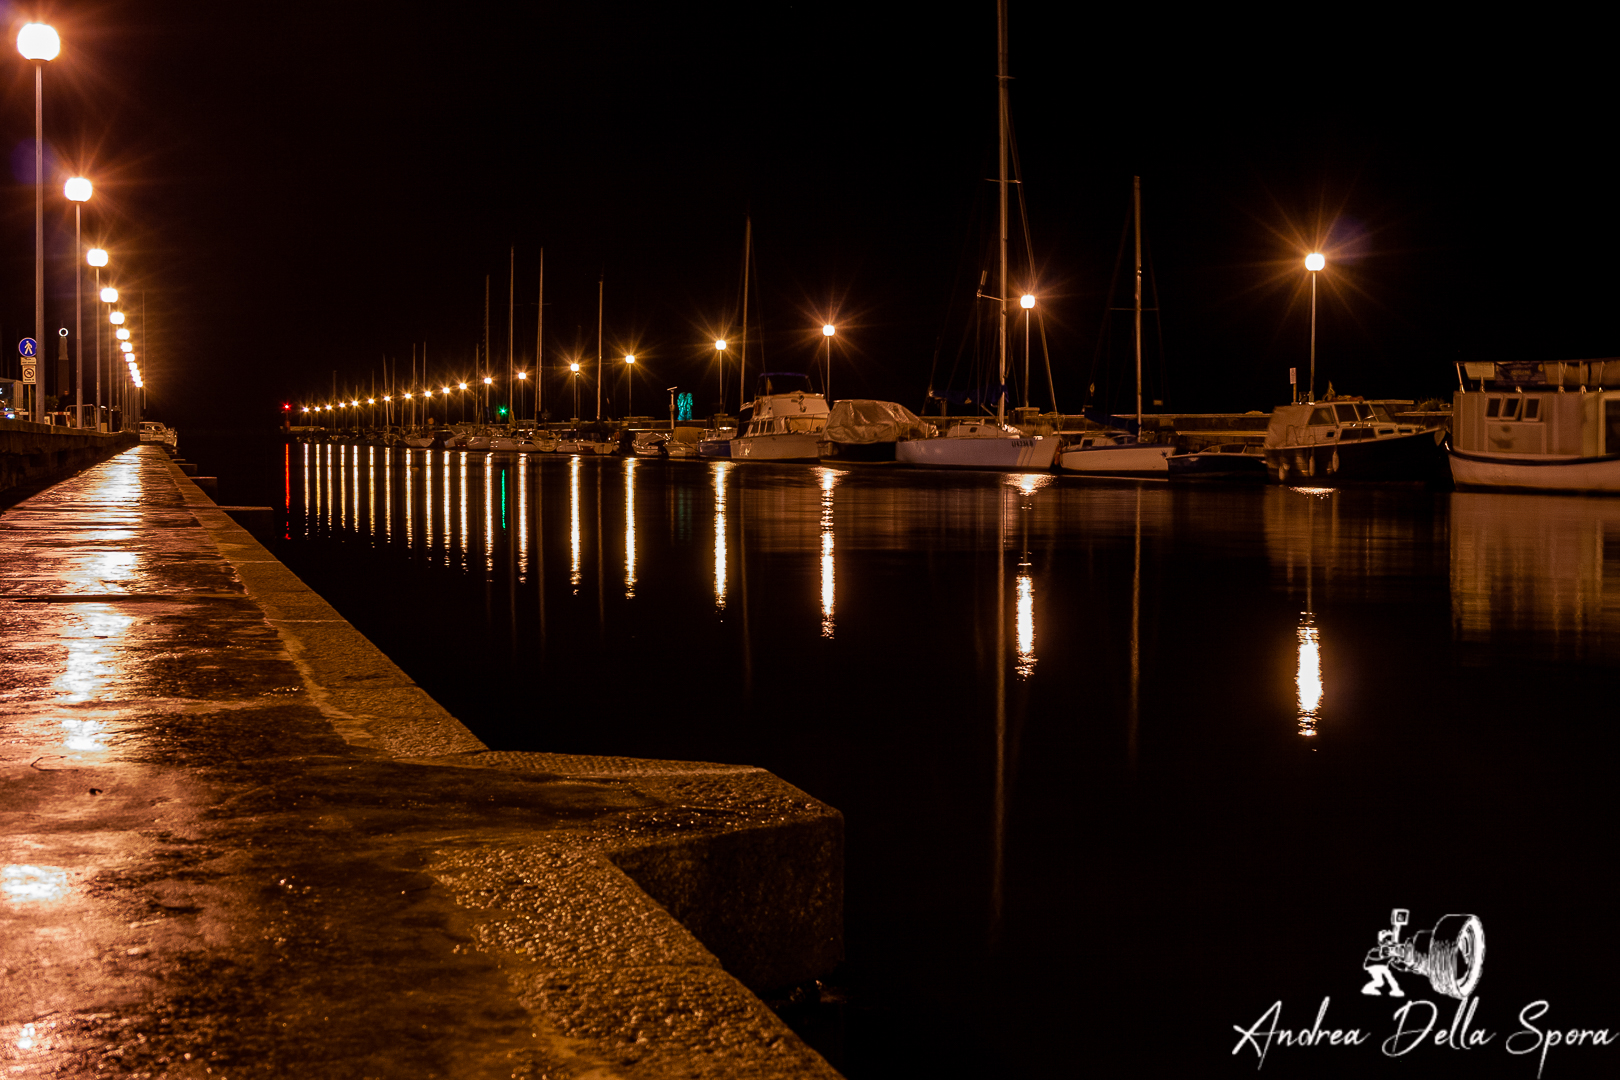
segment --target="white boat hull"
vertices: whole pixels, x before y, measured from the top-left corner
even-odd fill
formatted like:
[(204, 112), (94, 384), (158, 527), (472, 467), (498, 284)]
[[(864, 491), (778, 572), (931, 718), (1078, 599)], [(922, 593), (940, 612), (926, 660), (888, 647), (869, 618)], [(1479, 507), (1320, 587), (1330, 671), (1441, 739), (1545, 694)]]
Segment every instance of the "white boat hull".
[(1060, 467), (1063, 471), (1103, 476), (1144, 476), (1168, 478), (1168, 460), (1175, 448), (1167, 445), (1129, 443), (1067, 450), (1060, 457)]
[(1458, 487), (1508, 489), (1528, 491), (1548, 491), (1620, 494), (1620, 455), (1561, 459), (1538, 455), (1520, 457), (1473, 454), (1452, 450), (1449, 455), (1453, 480)]
[(895, 460), (899, 463), (919, 466), (992, 469), (1020, 471), (1045, 471), (1052, 467), (1058, 444), (1055, 438), (1031, 436), (1027, 437), (945, 437), (898, 441), (895, 450)]
[(787, 433), (736, 437), (731, 440), (730, 452), (732, 460), (785, 461), (817, 461), (819, 456), (818, 444), (819, 432), (791, 432)]

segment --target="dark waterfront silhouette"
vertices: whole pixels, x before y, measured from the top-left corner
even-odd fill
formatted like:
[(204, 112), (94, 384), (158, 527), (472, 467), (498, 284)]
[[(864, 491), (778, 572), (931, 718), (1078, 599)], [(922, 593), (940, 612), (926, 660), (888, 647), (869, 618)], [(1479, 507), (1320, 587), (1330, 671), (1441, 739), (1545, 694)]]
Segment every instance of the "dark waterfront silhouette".
[[(1604, 856), (1617, 832), (1604, 800), (1613, 748), (1608, 698), (1620, 645), (1620, 502), (1432, 492), (1417, 488), (1316, 489), (1094, 484), (1063, 477), (417, 451), (293, 444), (256, 461), (244, 450), (230, 502), (274, 496), (285, 519), (275, 551), (494, 747), (745, 762), (768, 768), (843, 810), (848, 820), (848, 962), (833, 982), (848, 1001), (801, 1022), (848, 1076), (1068, 1074), (1089, 1061), (1253, 1070), (1230, 1034), (1282, 999), (1284, 1026), (1308, 1028), (1323, 996), (1333, 997), (1334, 1023), (1389, 1034), (1391, 1009), (1357, 995), (1367, 932), (1396, 907), (1477, 912), (1490, 927), (1492, 953), (1481, 1016), (1506, 1033), (1522, 1005), (1547, 997), (1566, 1023), (1601, 1028), (1620, 1000), (1595, 974), (1611, 945), (1576, 955), (1545, 947), (1546, 928), (1614, 902), (1617, 886)], [(1381, 1063), (1318, 1053), (1307, 1075), (1358, 1074)], [(1570, 1076), (1608, 1059), (1568, 1053)], [(1523, 1062), (1499, 1052), (1482, 1072)], [(1267, 1072), (1304, 1067), (1272, 1055)]]

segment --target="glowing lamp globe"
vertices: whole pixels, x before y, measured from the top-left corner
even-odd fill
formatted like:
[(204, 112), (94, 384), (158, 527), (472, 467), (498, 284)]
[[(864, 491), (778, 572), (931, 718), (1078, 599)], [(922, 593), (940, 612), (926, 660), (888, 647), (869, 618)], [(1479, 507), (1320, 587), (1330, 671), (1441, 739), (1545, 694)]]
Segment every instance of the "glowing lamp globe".
[(127, 341), (122, 341), (120, 345), (121, 350), (125, 352), (129, 352), (133, 351), (133, 346)]
[(482, 380), (485, 386), (491, 385), (493, 381), (491, 377), (485, 376)]
[(724, 339), (717, 339), (715, 342), (715, 348), (719, 351), (724, 351), (727, 347), (727, 341)]
[[(118, 298), (118, 289), (110, 287), (104, 287), (100, 293), (100, 299), (105, 303), (115, 303)], [(121, 313), (113, 313), (120, 314), (120, 322), (121, 320)]]
[(1035, 305), (1036, 299), (1034, 295), (1030, 294), (1023, 294), (1020, 299), (1020, 304), (1023, 309), (1032, 309)]
[(92, 185), (88, 179), (81, 177), (74, 177), (67, 180), (64, 186), (64, 195), (68, 200), (82, 203), (91, 199)]
[(125, 317), (123, 313), (118, 311), (113, 311), (109, 317), (109, 321), (115, 325), (122, 325), (125, 321)]
[(120, 340), (128, 340), (131, 335), (128, 329), (121, 327), (115, 331), (115, 337)]
[(580, 369), (580, 365), (576, 362), (572, 362), (574, 363), (570, 363), (569, 368), (572, 373), (577, 374)]
[(627, 354), (625, 357), (625, 363), (628, 365), (634, 365), (636, 362), (636, 357), (632, 354)]
[(1305, 265), (1307, 270), (1313, 272), (1319, 271), (1323, 269), (1325, 265), (1325, 259), (1323, 255), (1319, 253), (1310, 253), (1305, 260)]
[(24, 26), (19, 30), (17, 38), (17, 47), (20, 54), (26, 59), (40, 61), (54, 60), (60, 54), (60, 38), (56, 31), (47, 24), (32, 23)]
[(822, 330), (823, 335), (830, 338), (834, 335), (836, 331), (834, 325), (829, 323), (823, 325)]
[(525, 371), (521, 371), (517, 373), (517, 378), (525, 380), (528, 378), (528, 373)]
[[(105, 267), (108, 263), (108, 254), (104, 249), (96, 248), (92, 248), (86, 253), (87, 263), (93, 267)], [(113, 291), (116, 297), (116, 290), (103, 289), (103, 292)]]

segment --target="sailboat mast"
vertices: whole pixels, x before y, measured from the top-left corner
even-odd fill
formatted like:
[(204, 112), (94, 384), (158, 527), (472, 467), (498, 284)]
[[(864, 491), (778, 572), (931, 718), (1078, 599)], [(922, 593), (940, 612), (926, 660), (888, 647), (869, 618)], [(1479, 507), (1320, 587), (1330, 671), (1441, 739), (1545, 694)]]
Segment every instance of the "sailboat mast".
[[(483, 344), (483, 375), (485, 379), (489, 378), (491, 361), (489, 344), (490, 340), (489, 328), (490, 324), (490, 275), (486, 273), (486, 279)], [(484, 408), (488, 410), (490, 385), (486, 382), (483, 387), (485, 397)], [(478, 369), (475, 349), (475, 371)], [(483, 422), (484, 417), (480, 414), (478, 421)]]
[(1140, 208), (1140, 177), (1133, 178), (1133, 228), (1135, 239), (1134, 341), (1136, 372), (1136, 405), (1137, 433), (1139, 439), (1143, 417), (1142, 400), (1142, 362), (1141, 339), (1142, 289), (1142, 254)]
[(517, 419), (515, 407), (515, 356), (514, 352), (515, 302), (515, 244), (510, 248), (509, 263), (509, 310), (508, 333), (508, 367), (506, 387), (509, 401), (508, 423), (516, 423)]
[(998, 0), (997, 9), (998, 29), (998, 75), (999, 151), (998, 158), (999, 222), (998, 353), (999, 383), (997, 401), (997, 421), (999, 426), (1005, 422), (1007, 318), (1008, 179), (1009, 136), (1008, 129), (1008, 58), (1007, 25), (1005, 0)]
[(605, 276), (599, 278), (598, 342), (596, 373), (596, 418), (599, 422), (601, 418), (602, 331)]
[(535, 317), (535, 423), (539, 424), (539, 415), (546, 407), (546, 354), (542, 348), (546, 340), (546, 249), (542, 248), (539, 251), (539, 307)]
[(743, 272), (742, 315), (742, 332), (739, 356), (739, 408), (746, 397), (746, 351), (748, 316), (748, 293), (751, 252), (751, 216), (745, 219), (745, 258)]

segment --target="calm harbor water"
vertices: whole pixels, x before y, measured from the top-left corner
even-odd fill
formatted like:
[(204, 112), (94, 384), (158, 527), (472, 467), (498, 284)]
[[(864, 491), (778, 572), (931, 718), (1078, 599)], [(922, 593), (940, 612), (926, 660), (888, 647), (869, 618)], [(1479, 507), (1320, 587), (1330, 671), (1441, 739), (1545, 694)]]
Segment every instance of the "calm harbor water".
[[(1239, 1036), (1280, 1000), (1280, 1027), (1308, 1029), (1330, 997), (1324, 1028), (1361, 1028), (1365, 1046), (1270, 1046), (1264, 1075), (1359, 1075), (1459, 1067), (1434, 1041), (1393, 1059), (1378, 1044), (1397, 1030), (1393, 1000), (1361, 995), (1363, 960), (1396, 906), (1411, 909), (1413, 931), (1456, 911), (1479, 915), (1491, 947), (1473, 1026), (1496, 1034), (1467, 1059), (1466, 1075), (1535, 1076), (1536, 1058), (1508, 1051), (1521, 1008), (1544, 999), (1557, 1026), (1620, 1030), (1608, 915), (1620, 893), (1613, 857), (1614, 674), (1620, 658), (1620, 501), (1376, 488), (1346, 490), (1101, 484), (1065, 477), (412, 451), (189, 438), (184, 452), (221, 477), (221, 502), (277, 506), (276, 553), (488, 743), (503, 748), (747, 762), (768, 768), (846, 813), (848, 962), (832, 981), (846, 1002), (799, 1018), (807, 1033), (850, 1077), (1078, 1075), (1102, 1068), (1253, 1072), (1260, 1058)], [(1553, 1048), (1544, 1076), (1613, 1074), (1620, 1046)], [(1405, 973), (1408, 993), (1440, 1003), (1438, 1030), (1450, 1026), (1454, 1003)]]

